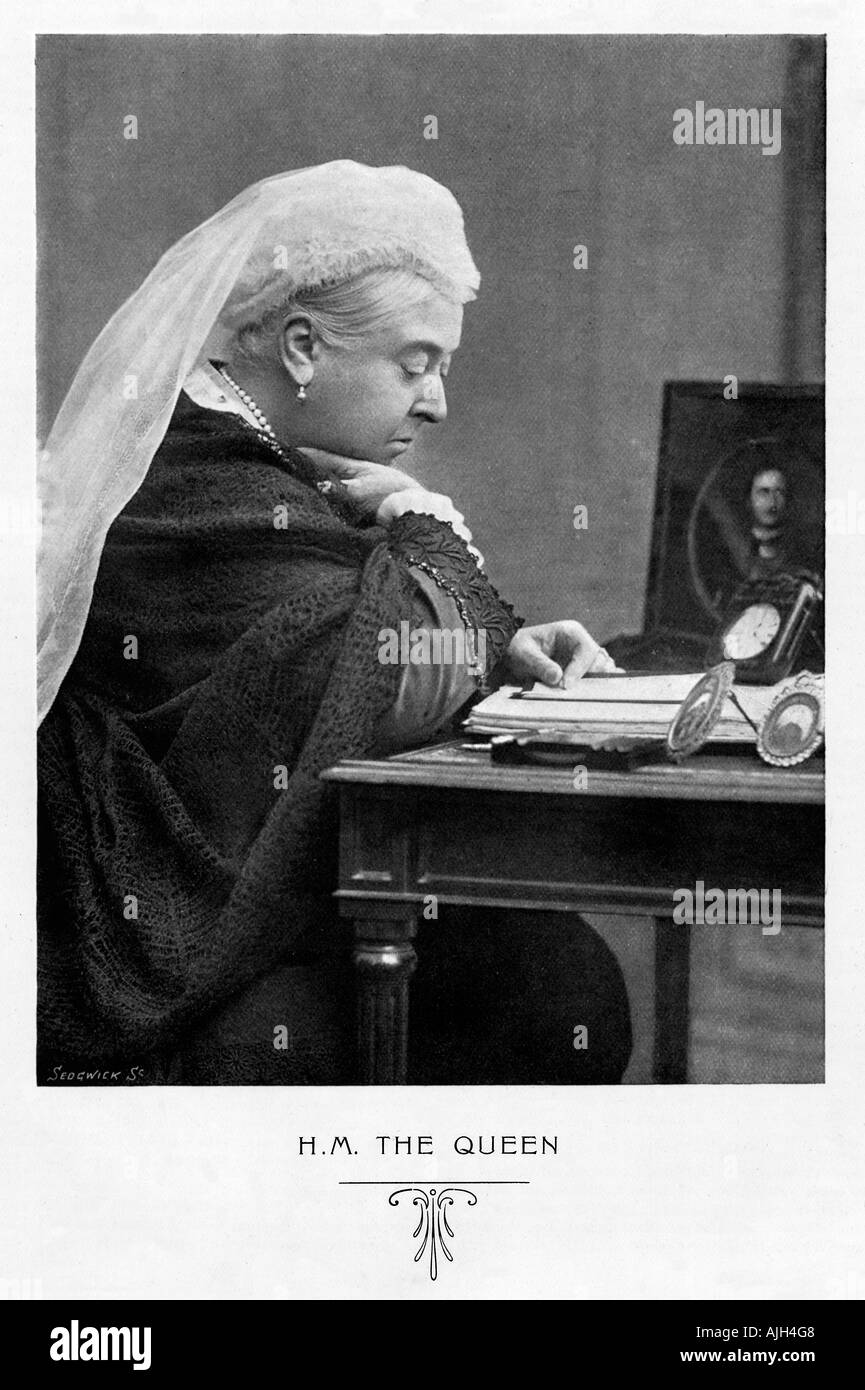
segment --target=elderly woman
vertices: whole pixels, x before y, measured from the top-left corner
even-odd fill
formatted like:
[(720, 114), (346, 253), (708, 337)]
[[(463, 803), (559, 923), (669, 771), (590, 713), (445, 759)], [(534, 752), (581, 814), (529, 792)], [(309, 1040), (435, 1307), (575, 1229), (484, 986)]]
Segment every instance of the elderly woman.
[[(420, 743), (445, 728), (486, 677), (560, 682), (610, 661), (576, 621), (525, 629), (488, 580), (461, 513), (402, 469), (421, 430), (445, 419), (445, 377), (459, 345), (463, 308), (479, 284), (456, 201), (423, 174), (341, 161), (279, 176), (254, 186), (171, 249), (99, 337), (73, 383), (43, 454), (44, 529), (40, 600), (39, 1075), (44, 1082), (81, 1072), (157, 1082), (341, 1082), (354, 1080), (350, 976), (334, 910), (335, 826), (321, 771), (341, 758)], [(576, 918), (548, 931), (541, 975), (508, 923), (481, 913), (468, 934), (453, 913), (428, 942), (414, 1000), (415, 1081), (616, 1080), (631, 1049), (627, 1009), (619, 968), (596, 936)], [(401, 625), (484, 634), (485, 673), (464, 665), (400, 665), (381, 660), (381, 637)], [(593, 1052), (577, 1054), (568, 1043), (575, 1022), (593, 1024)], [(449, 968), (459, 950), (473, 953), (474, 970)]]

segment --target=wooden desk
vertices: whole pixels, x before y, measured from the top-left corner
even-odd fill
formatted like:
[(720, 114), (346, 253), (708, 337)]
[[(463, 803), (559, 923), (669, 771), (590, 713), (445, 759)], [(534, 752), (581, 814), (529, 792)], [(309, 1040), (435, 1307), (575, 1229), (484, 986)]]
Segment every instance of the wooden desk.
[(359, 1004), (358, 1035), (361, 1080), (370, 1084), (406, 1083), (409, 982), (417, 963), (414, 944), (425, 898), (442, 903), (617, 914), (653, 918), (655, 934), (656, 1012), (654, 1080), (665, 1083), (686, 1081), (688, 1008), (689, 928), (673, 924), (674, 890), (695, 887), (781, 889), (781, 924), (822, 927), (824, 867), (824, 764), (816, 759), (793, 769), (773, 769), (756, 758), (718, 754), (632, 772), (589, 772), (587, 789), (574, 791), (572, 770), (494, 766), (487, 751), (455, 742), (379, 760), (347, 760), (322, 775), (340, 789), (339, 911), (354, 921)]

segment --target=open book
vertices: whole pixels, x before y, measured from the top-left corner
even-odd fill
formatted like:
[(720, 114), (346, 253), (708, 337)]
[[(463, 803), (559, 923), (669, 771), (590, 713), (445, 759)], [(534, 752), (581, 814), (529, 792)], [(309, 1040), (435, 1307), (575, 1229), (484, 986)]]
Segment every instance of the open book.
[[(465, 724), (467, 731), (486, 734), (512, 732), (584, 735), (589, 743), (610, 735), (663, 738), (682, 701), (705, 673), (688, 674), (585, 675), (572, 689), (554, 688), (538, 683), (528, 690), (506, 685), (473, 707)], [(756, 743), (756, 729), (769, 707), (778, 687), (734, 686), (732, 692), (741, 709), (729, 698), (709, 742)]]

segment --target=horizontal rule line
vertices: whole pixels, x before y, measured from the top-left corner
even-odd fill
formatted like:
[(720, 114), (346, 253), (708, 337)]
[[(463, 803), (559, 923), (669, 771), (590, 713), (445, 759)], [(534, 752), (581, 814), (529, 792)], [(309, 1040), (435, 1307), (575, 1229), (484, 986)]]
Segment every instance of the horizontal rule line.
[(340, 1180), (337, 1185), (383, 1185), (392, 1186), (400, 1184), (408, 1186), (454, 1185), (458, 1183), (469, 1183), (473, 1186), (484, 1185), (530, 1185), (530, 1180), (473, 1180), (464, 1177), (456, 1180), (448, 1180), (437, 1178), (428, 1179), (419, 1183), (408, 1180)]

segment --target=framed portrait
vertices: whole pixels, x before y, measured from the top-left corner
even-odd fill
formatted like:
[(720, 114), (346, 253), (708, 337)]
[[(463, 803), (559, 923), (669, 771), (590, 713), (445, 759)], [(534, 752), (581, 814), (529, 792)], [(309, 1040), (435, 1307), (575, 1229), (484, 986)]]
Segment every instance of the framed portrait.
[[(708, 646), (737, 590), (746, 582), (788, 573), (807, 575), (822, 588), (824, 562), (825, 468), (823, 386), (671, 381), (664, 385), (661, 433), (643, 635), (638, 638), (613, 638), (617, 658), (656, 668), (692, 669), (703, 664)], [(816, 629), (813, 641), (803, 652), (803, 660), (818, 666), (822, 645)]]

